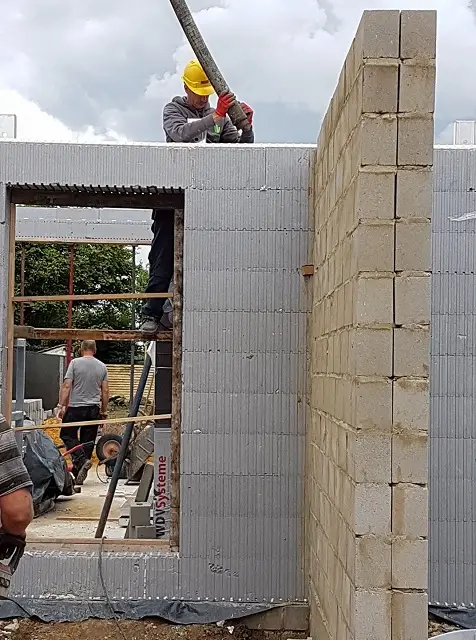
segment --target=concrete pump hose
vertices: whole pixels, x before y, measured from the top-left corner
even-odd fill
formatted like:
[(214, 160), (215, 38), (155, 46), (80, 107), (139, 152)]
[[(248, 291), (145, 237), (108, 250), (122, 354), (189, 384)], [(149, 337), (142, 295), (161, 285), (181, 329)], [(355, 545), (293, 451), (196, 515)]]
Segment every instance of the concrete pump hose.
[[(225, 91), (230, 90), (213, 58), (194, 20), (185, 0), (170, 0), (171, 5), (184, 32), (188, 41), (214, 89), (218, 95)], [(250, 127), (247, 116), (239, 103), (235, 102), (228, 112), (231, 120), (238, 130), (248, 130)]]

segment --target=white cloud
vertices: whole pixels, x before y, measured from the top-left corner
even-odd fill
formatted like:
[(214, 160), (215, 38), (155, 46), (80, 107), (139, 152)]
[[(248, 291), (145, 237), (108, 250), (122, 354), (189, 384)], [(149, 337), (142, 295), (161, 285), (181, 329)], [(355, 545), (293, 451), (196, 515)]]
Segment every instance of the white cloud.
[[(168, 2), (141, 0), (140, 10), (130, 12), (130, 3), (125, 0), (84, 1), (78, 5), (61, 0), (18, 0), (6, 8), (0, 24), (0, 75), (5, 87), (37, 102), (43, 111), (59, 118), (58, 129), (81, 131), (81, 136), (114, 137), (113, 130), (136, 140), (162, 140), (161, 114), (164, 103), (181, 91), (181, 70), (192, 54)], [(260, 140), (260, 127), (266, 131), (267, 140), (312, 141), (316, 138), (319, 120), (329, 103), (341, 66), (364, 9), (437, 9), (439, 13), (437, 118), (440, 130), (453, 120), (476, 118), (476, 84), (472, 81), (476, 56), (476, 14), (465, 0), (258, 0), (191, 0), (190, 4), (203, 35), (230, 85), (240, 98), (256, 106), (257, 134)], [(46, 132), (53, 123), (43, 125)], [(8, 111), (0, 102), (0, 111)]]

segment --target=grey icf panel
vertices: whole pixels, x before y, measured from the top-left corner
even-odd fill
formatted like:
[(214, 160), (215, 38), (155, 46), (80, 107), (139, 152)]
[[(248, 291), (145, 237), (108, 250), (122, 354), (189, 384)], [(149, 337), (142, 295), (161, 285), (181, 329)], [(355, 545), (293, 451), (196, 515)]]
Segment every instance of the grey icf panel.
[[(69, 145), (0, 143), (0, 182), (50, 183), (181, 187), (185, 190), (183, 388), (180, 554), (105, 554), (105, 569), (111, 597), (265, 602), (302, 601), (306, 597), (302, 563), (303, 469), (305, 426), (304, 396), (306, 387), (306, 319), (309, 297), (299, 269), (307, 260), (310, 237), (308, 184), (313, 146), (222, 145), (202, 147), (186, 145)], [(32, 552), (26, 556), (15, 579), (15, 593), (38, 597), (71, 593), (78, 598), (101, 597), (97, 568), (98, 554)], [(44, 576), (38, 585), (37, 574)]]
[(16, 206), (16, 241), (33, 242), (40, 240), (42, 242), (74, 242), (109, 243), (146, 245), (151, 243), (151, 210), (73, 208), (53, 207), (38, 207)]
[(462, 606), (476, 604), (476, 320), (476, 149), (450, 148), (436, 148), (434, 178), (434, 199), (432, 229), (432, 271), (431, 394), (430, 460), (430, 592), (430, 602)]

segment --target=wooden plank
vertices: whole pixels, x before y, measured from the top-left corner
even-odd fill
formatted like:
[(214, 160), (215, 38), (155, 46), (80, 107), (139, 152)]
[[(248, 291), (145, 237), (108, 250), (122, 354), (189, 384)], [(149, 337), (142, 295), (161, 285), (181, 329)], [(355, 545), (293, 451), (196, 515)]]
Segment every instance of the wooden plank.
[(306, 264), (301, 267), (301, 274), (306, 277), (313, 276), (315, 272), (315, 266), (312, 264)]
[(11, 201), (15, 204), (31, 206), (54, 207), (76, 207), (99, 208), (127, 208), (171, 210), (184, 206), (184, 193), (168, 194), (121, 194), (81, 192), (54, 192), (46, 190), (33, 189), (27, 190), (13, 188), (11, 190)]
[(52, 423), (36, 426), (25, 426), (16, 428), (15, 431), (26, 431), (41, 430), (66, 427), (77, 427), (102, 425), (111, 424), (126, 424), (132, 422), (149, 422), (167, 420), (171, 420), (171, 414), (155, 414), (157, 415), (145, 416), (137, 416), (131, 417), (129, 416), (122, 418), (101, 419), (89, 421), (83, 421), (67, 423)]
[(112, 539), (78, 538), (51, 538), (31, 537), (27, 536), (27, 547), (28, 551), (52, 551), (56, 550), (71, 551), (81, 551), (92, 552), (96, 551), (109, 552), (135, 552), (142, 553), (146, 551), (157, 551), (170, 552), (170, 546), (168, 541), (151, 539), (137, 540)]
[(171, 428), (171, 478), (170, 482), (171, 488), (171, 510), (170, 533), (170, 545), (172, 550), (178, 550), (180, 535), (180, 459), (181, 455), (182, 405), (182, 337), (183, 307), (182, 303), (183, 291), (183, 253), (184, 231), (184, 210), (177, 210), (175, 214), (174, 237), (174, 275), (173, 289), (174, 293), (173, 306), (173, 338), (172, 361), (172, 404), (171, 409), (172, 413)]
[(173, 298), (173, 293), (120, 293), (118, 294), (83, 294), (48, 296), (16, 296), (11, 299), (15, 303), (30, 303), (43, 302), (92, 301), (121, 300), (135, 300), (159, 298)]
[[(78, 340), (113, 341), (149, 341), (149, 338), (144, 338), (143, 334), (139, 331), (100, 329), (87, 329), (45, 328), (38, 328), (26, 326), (14, 326), (14, 338), (24, 338), (28, 340), (36, 340), (55, 341), (60, 340), (64, 341), (69, 339)], [(159, 332), (155, 337), (155, 341), (168, 342), (172, 341), (172, 331)]]

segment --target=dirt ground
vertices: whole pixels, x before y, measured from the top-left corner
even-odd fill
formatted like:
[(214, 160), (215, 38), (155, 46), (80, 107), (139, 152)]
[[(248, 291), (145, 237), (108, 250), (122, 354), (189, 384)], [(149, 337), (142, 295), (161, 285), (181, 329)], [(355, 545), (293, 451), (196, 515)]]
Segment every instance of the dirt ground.
[(460, 628), (453, 625), (439, 621), (435, 619), (429, 618), (429, 639), (445, 633), (458, 630)]
[(232, 628), (220, 627), (216, 625), (204, 626), (175, 626), (154, 621), (121, 621), (117, 624), (110, 621), (91, 620), (80, 623), (46, 624), (30, 620), (10, 623), (14, 629), (9, 630), (4, 627), (9, 623), (2, 623), (3, 632), (0, 627), (0, 638), (9, 638), (13, 640), (141, 640), (204, 640), (287, 640), (291, 637), (296, 638), (305, 638), (307, 634), (298, 634), (286, 632), (274, 632), (252, 631), (240, 626)]

